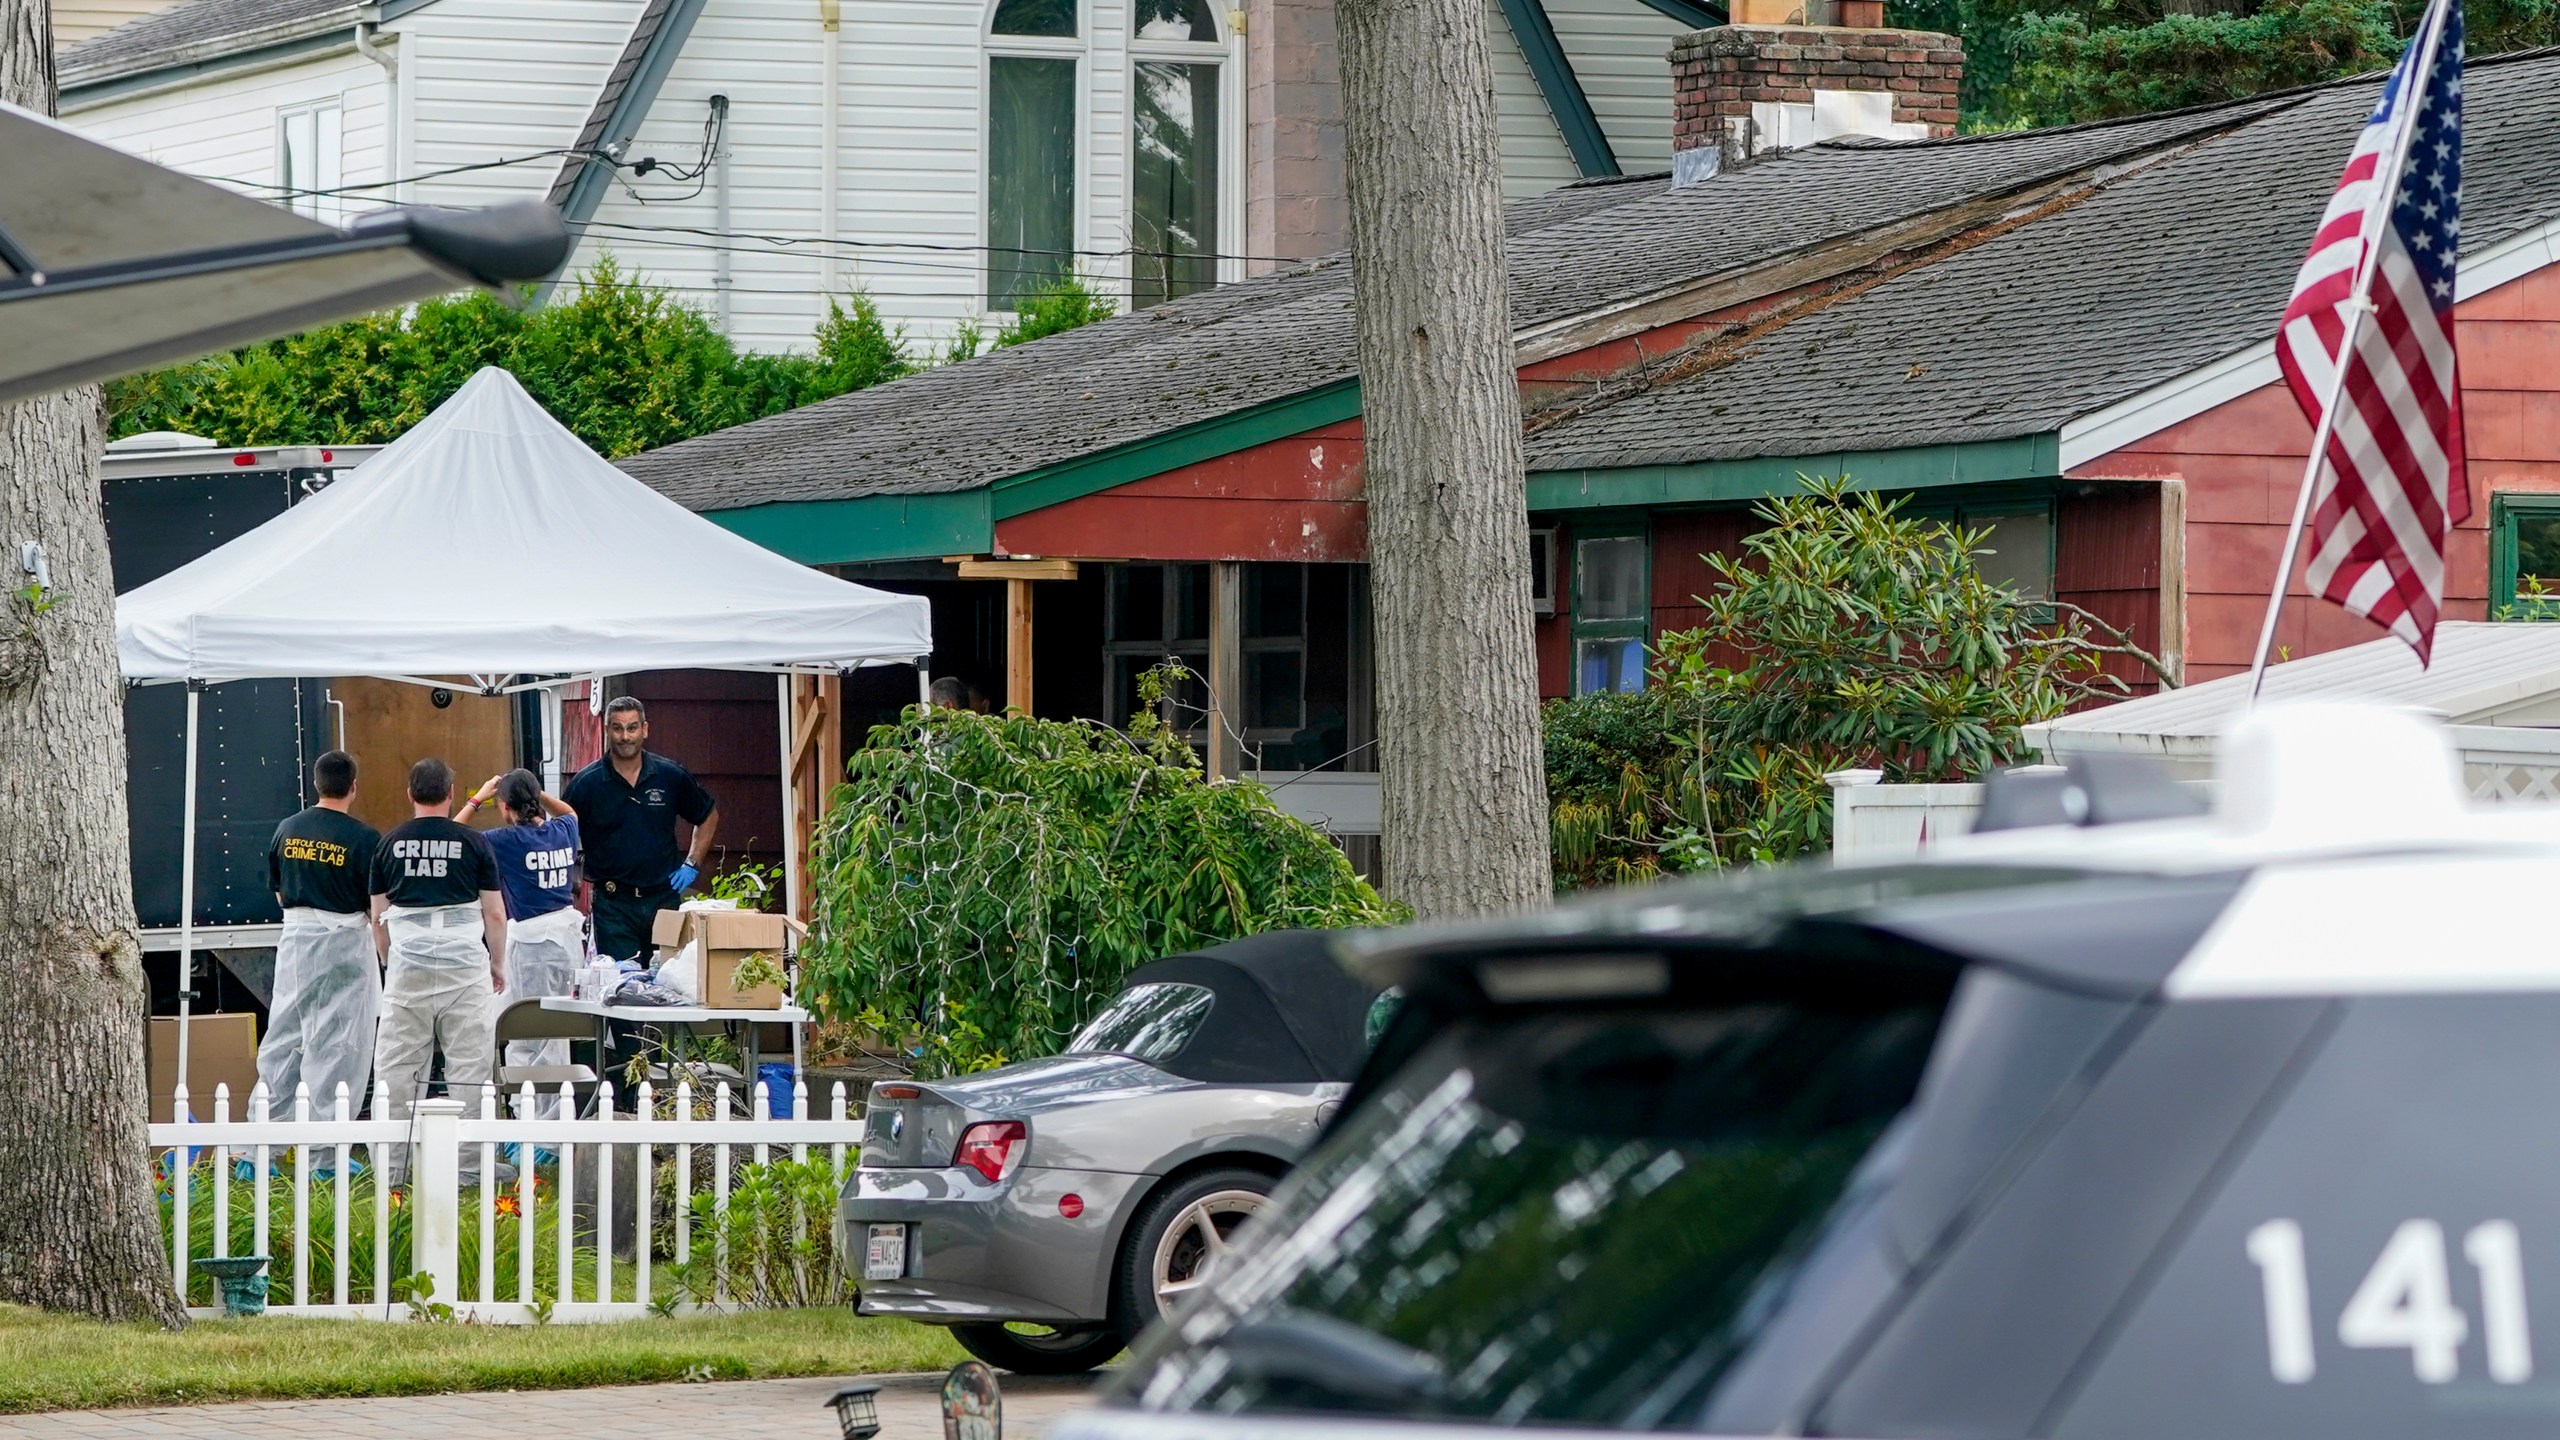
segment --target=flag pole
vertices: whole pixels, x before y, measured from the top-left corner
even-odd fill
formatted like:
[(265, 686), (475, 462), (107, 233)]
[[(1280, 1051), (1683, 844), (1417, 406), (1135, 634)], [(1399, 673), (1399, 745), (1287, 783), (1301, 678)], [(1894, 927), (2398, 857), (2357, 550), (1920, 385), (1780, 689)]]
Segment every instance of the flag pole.
[(2372, 306), (2361, 279), (2349, 300), (2350, 311), (2339, 354), (2295, 502), (2279, 562), (2278, 574), (2263, 621), (2250, 672), (2248, 706), (2253, 708), (2261, 691), (2283, 605), (2288, 593), (2319, 470), (2326, 462), (2326, 448), (2332, 435), (2348, 369), (2348, 361)]
[(2283, 605), (2286, 600), (2317, 481), (2335, 425), (2348, 371), (2365, 322), (2374, 309), (2369, 292), (2380, 254), (2378, 229), (2389, 224), (2416, 131), (2420, 102), (2433, 71), (2450, 5), (2458, 0), (2432, 0), (2422, 20), (2417, 63), (2409, 73), (2397, 129), (2392, 146), (2383, 195), (2367, 212), (2356, 276), (2348, 302), (2349, 312), (2326, 398), (2297, 493), (2276, 578), (2252, 662), (2246, 709), (2253, 709), (2261, 691)]

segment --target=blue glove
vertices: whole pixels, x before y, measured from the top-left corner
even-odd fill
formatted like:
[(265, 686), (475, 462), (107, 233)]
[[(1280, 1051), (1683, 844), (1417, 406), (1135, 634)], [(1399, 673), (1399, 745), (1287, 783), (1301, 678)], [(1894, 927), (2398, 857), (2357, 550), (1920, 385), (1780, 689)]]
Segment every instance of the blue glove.
[(669, 876), (669, 884), (674, 891), (681, 894), (689, 889), (698, 877), (698, 871), (695, 866), (686, 863), (681, 865)]

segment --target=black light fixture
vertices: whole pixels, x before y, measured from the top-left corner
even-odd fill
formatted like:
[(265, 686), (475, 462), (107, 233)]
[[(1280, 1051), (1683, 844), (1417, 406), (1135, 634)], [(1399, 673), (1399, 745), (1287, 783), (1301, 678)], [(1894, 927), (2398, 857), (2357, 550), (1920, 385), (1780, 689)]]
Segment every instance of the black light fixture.
[(880, 1430), (877, 1407), (878, 1384), (861, 1383), (848, 1386), (835, 1393), (828, 1403), (836, 1412), (843, 1440), (871, 1440)]

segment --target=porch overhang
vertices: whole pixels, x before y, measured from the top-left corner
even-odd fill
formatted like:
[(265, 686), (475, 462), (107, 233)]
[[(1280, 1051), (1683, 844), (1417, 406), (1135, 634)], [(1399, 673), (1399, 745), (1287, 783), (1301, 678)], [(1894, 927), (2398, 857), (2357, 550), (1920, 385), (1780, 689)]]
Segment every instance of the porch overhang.
[(993, 552), (996, 523), (1259, 445), (1360, 417), (1358, 380), (1346, 378), (1307, 391), (1105, 450), (1029, 470), (971, 490), (921, 494), (879, 494), (702, 512), (706, 518), (785, 556), (812, 565), (868, 563)]
[[(974, 490), (923, 494), (882, 494), (705, 512), (705, 517), (780, 554), (810, 565), (855, 564), (994, 552), (997, 523), (1360, 415), (1357, 381), (1347, 381), (1118, 448), (1023, 473)], [(2051, 432), (2013, 438), (1902, 448), (1531, 473), (1527, 480), (1528, 509), (1533, 513), (1738, 503), (1799, 491), (1806, 476), (1845, 476), (1854, 491), (1899, 491), (2059, 479), (2059, 436)]]

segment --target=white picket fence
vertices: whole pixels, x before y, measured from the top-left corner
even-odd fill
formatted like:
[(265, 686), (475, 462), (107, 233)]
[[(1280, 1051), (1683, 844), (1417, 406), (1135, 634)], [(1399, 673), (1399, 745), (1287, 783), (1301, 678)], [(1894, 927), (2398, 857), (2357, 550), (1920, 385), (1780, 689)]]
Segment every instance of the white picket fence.
[[(611, 1086), (602, 1086), (590, 1118), (542, 1119), (535, 1106), (574, 1117), (578, 1108), (567, 1085), (555, 1096), (522, 1086), (515, 1115), (502, 1110), (497, 1086), (484, 1086), (476, 1116), (457, 1099), (424, 1099), (408, 1119), (356, 1119), (345, 1086), (339, 1086), (332, 1115), (314, 1117), (307, 1086), (295, 1099), (292, 1119), (272, 1119), (265, 1086), (258, 1086), (235, 1121), (228, 1086), (216, 1087), (211, 1120), (150, 1124), (149, 1141), (168, 1163), (172, 1184), (171, 1264), (180, 1295), (187, 1294), (191, 1263), (193, 1176), (209, 1154), (212, 1221), (206, 1256), (229, 1256), (236, 1201), (253, 1209), (251, 1254), (275, 1255), (270, 1243), (284, 1217), (270, 1214), (278, 1159), (290, 1155), (291, 1302), (267, 1307), (277, 1314), (396, 1320), (411, 1318), (409, 1306), (392, 1298), (393, 1188), (372, 1183), (372, 1274), (351, 1277), (350, 1210), (355, 1146), (378, 1178), (388, 1147), (410, 1147), (410, 1163), (400, 1203), (409, 1208), (412, 1271), (432, 1276), (434, 1301), (451, 1304), (457, 1318), (527, 1324), (537, 1319), (536, 1254), (540, 1213), (553, 1217), (559, 1293), (548, 1297), (554, 1321), (621, 1320), (652, 1314), (659, 1217), (652, 1213), (659, 1165), (675, 1167), (672, 1255), (680, 1265), (692, 1254), (695, 1147), (711, 1146), (713, 1202), (725, 1214), (732, 1193), (732, 1155), (760, 1165), (782, 1150), (799, 1163), (821, 1150), (840, 1174), (858, 1151), (862, 1125), (848, 1116), (845, 1085), (834, 1083), (826, 1118), (809, 1118), (807, 1083), (796, 1081), (790, 1117), (774, 1118), (763, 1082), (753, 1088), (752, 1118), (732, 1116), (732, 1087), (724, 1079), (710, 1093), (710, 1116), (697, 1119), (694, 1086), (680, 1082), (671, 1117), (655, 1116), (656, 1089), (643, 1082), (631, 1117), (613, 1113)], [(511, 1198), (497, 1184), (477, 1186), (477, 1274), (462, 1275), (462, 1154), (476, 1145), (479, 1176), (493, 1176), (509, 1145), (520, 1161)], [(616, 1282), (615, 1151), (627, 1152), (637, 1193), (628, 1285)], [(327, 1275), (311, 1274), (313, 1187), (330, 1208)], [(514, 1294), (501, 1295), (496, 1238), (509, 1220), (518, 1227)], [(537, 1184), (536, 1147), (558, 1154), (555, 1182)], [(579, 1295), (573, 1255), (592, 1253), (592, 1278)], [(833, 1214), (799, 1214), (802, 1228), (832, 1225)], [(173, 1113), (189, 1116), (189, 1093), (179, 1088)], [(377, 1087), (371, 1113), (388, 1114), (387, 1094)], [(199, 1317), (224, 1313), (217, 1304), (190, 1308)], [(247, 1160), (251, 1178), (235, 1179), (234, 1163)], [(353, 1299), (353, 1283), (367, 1279), (367, 1297)], [(582, 1160), (590, 1179), (582, 1195), (578, 1179)]]

